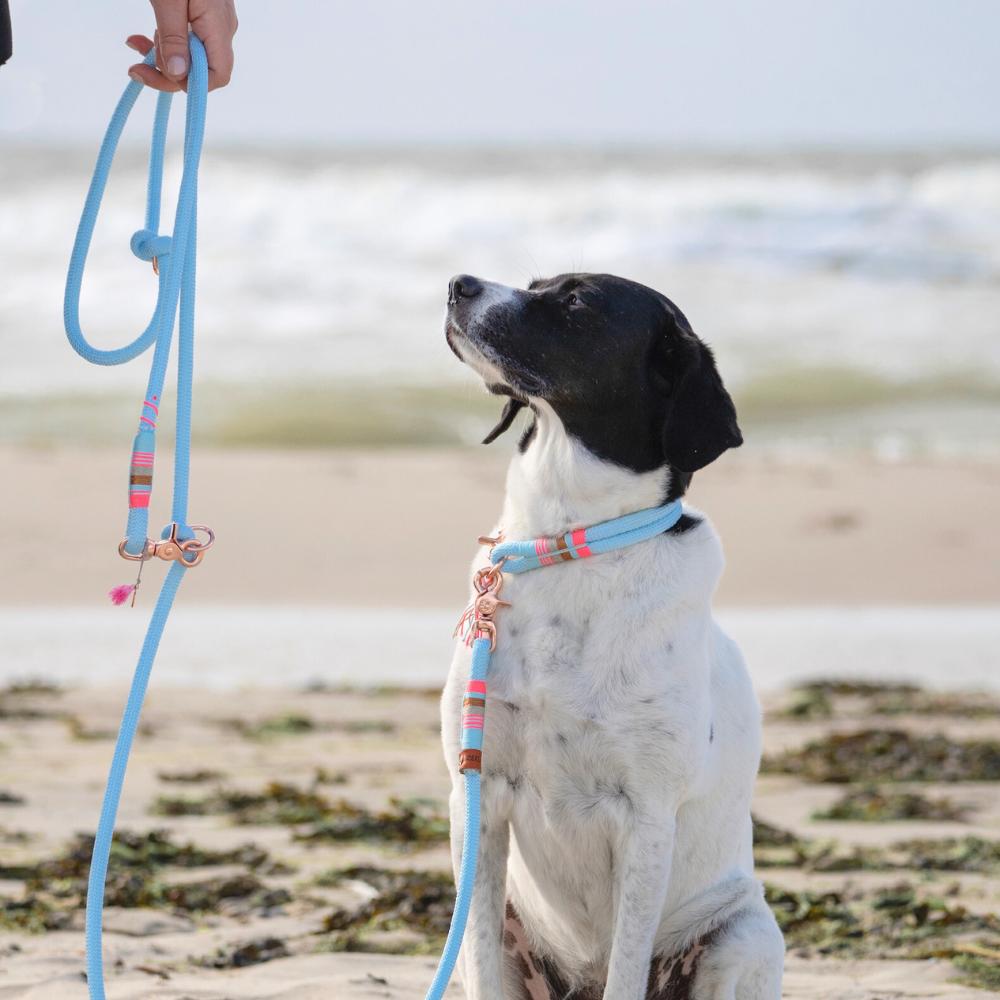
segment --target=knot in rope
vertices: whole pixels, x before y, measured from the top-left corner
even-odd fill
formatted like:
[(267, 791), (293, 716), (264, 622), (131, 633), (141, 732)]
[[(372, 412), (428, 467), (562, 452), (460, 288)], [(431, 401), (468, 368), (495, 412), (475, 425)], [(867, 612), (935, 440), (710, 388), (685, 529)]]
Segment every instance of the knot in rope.
[(135, 232), (130, 241), (130, 247), (133, 254), (142, 261), (151, 261), (155, 258), (163, 258), (170, 253), (172, 242), (171, 237), (158, 235), (151, 230), (143, 228)]

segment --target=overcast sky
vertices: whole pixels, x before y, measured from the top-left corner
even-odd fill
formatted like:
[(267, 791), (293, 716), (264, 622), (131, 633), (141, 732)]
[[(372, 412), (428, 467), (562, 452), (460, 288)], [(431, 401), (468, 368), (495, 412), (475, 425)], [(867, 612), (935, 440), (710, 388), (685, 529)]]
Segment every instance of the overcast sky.
[[(1000, 145), (1000, 2), (994, 0), (504, 0), (492, 3), (451, 0), (242, 0), (234, 81), (209, 106), (214, 137), (256, 141), (376, 142), (617, 142), (734, 147), (833, 145), (887, 146)], [(92, 139), (103, 128), (131, 58), (122, 41), (132, 31), (152, 31), (152, 11), (144, 0), (13, 0), (15, 59), (0, 71), (0, 140), (70, 137)]]

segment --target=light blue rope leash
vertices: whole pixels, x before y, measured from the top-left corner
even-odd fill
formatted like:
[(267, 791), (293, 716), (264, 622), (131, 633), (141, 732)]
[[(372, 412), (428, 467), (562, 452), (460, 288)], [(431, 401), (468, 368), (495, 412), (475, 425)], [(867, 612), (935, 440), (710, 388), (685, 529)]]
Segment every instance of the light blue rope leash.
[(478, 596), (458, 627), (468, 625), (473, 638), (470, 672), (466, 698), (463, 704), (463, 727), (459, 768), (465, 779), (465, 822), (460, 870), (457, 877), (456, 902), (444, 949), (425, 1000), (442, 1000), (457, 961), (471, 906), (477, 867), (480, 832), (481, 771), (487, 676), (496, 636), (494, 620), (504, 572), (518, 574), (559, 562), (586, 558), (626, 547), (656, 536), (674, 526), (684, 513), (681, 501), (676, 500), (663, 506), (635, 512), (554, 538), (525, 541), (497, 542), (490, 551), (490, 567), (476, 573), (473, 583)]
[[(193, 367), (197, 188), (197, 177), (205, 127), (208, 69), (203, 43), (191, 34), (183, 170), (172, 236), (158, 235), (164, 154), (171, 94), (158, 95), (150, 153), (145, 228), (132, 236), (131, 249), (140, 260), (153, 261), (159, 276), (157, 302), (148, 327), (128, 345), (112, 350), (95, 349), (87, 340), (80, 325), (79, 302), (85, 263), (104, 190), (121, 133), (143, 85), (131, 81), (117, 104), (101, 146), (72, 251), (64, 301), (65, 330), (72, 346), (84, 359), (101, 366), (126, 363), (154, 345), (152, 363), (133, 452), (133, 471), (126, 536), (119, 551), (141, 562), (156, 555), (173, 561), (157, 600), (142, 647), (117, 738), (93, 848), (86, 901), (86, 961), (90, 1000), (105, 1000), (102, 954), (102, 916), (106, 876), (115, 821), (128, 761), (154, 659), (176, 593), (187, 568), (198, 563), (205, 545), (199, 545), (187, 520)], [(151, 486), (155, 431), (175, 320), (179, 312), (176, 431), (172, 524), (164, 529), (162, 544), (148, 541), (148, 496)], [(144, 61), (152, 66), (156, 56), (151, 52)], [(149, 457), (136, 466), (137, 455)]]

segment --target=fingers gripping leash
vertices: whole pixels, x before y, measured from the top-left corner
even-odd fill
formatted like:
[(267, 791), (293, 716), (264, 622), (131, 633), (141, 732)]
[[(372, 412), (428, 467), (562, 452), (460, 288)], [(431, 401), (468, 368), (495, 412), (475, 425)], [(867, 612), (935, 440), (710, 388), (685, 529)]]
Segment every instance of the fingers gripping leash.
[[(215, 538), (210, 528), (187, 524), (193, 366), (196, 242), (197, 178), (203, 140), (207, 99), (208, 64), (202, 43), (192, 34), (189, 39), (191, 57), (184, 143), (183, 168), (172, 235), (158, 235), (164, 155), (171, 94), (158, 95), (150, 151), (145, 226), (133, 235), (130, 248), (139, 259), (151, 262), (157, 278), (157, 301), (147, 328), (127, 345), (106, 351), (92, 346), (80, 326), (79, 307), (84, 268), (104, 190), (121, 133), (143, 85), (131, 81), (118, 102), (102, 143), (71, 254), (64, 303), (65, 329), (71, 345), (84, 359), (99, 365), (117, 365), (132, 360), (153, 346), (153, 356), (131, 456), (126, 534), (118, 548), (122, 558), (139, 563), (139, 576), (146, 561), (155, 557), (171, 563), (152, 614), (136, 668), (116, 742), (92, 854), (86, 905), (87, 981), (91, 1000), (105, 1000), (102, 954), (102, 915), (105, 883), (114, 825), (128, 760), (154, 659), (176, 592), (186, 571), (200, 564)], [(178, 328), (178, 354), (175, 455), (172, 518), (156, 542), (147, 536), (159, 409), (175, 323)], [(116, 604), (134, 596), (140, 579), (133, 586), (116, 588), (110, 593)], [(145, 62), (152, 65), (156, 53), (150, 53)]]

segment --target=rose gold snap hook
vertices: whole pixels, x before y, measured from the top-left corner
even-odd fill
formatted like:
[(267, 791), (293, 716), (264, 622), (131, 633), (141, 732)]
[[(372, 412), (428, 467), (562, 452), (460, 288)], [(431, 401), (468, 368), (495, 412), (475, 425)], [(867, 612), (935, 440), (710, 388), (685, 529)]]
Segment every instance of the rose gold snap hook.
[(474, 587), (480, 595), (491, 593), (498, 596), (502, 588), (504, 580), (500, 564), (483, 567), (475, 573), (473, 580)]
[(196, 552), (201, 552), (211, 548), (214, 543), (216, 537), (214, 531), (206, 525), (190, 525), (191, 530), (195, 532), (203, 532), (207, 537), (206, 542), (198, 542), (197, 539), (190, 539), (183, 543), (185, 551)]

